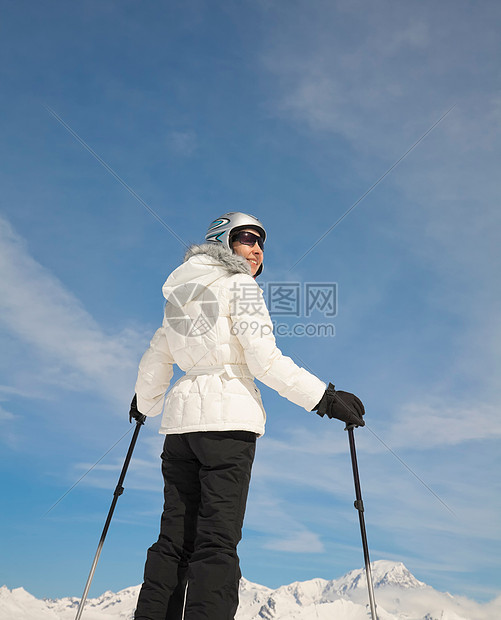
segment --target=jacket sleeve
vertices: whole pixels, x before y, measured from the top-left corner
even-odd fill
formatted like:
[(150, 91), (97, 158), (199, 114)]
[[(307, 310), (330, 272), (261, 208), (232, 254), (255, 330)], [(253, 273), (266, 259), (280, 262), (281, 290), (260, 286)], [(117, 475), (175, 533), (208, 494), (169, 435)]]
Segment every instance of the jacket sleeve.
[(230, 314), (232, 334), (237, 337), (244, 351), (245, 359), (250, 371), (255, 377), (287, 399), (309, 411), (321, 400), (327, 385), (314, 375), (295, 364), (291, 358), (284, 356), (277, 346), (273, 332), (273, 325), (260, 288), (250, 276), (239, 275), (231, 277), (230, 294)]
[(145, 415), (150, 416), (154, 416), (162, 413), (164, 397), (173, 375), (173, 366), (174, 362), (168, 344), (164, 328), (162, 325), (155, 333), (150, 343), (148, 350), (144, 353), (140, 362), (137, 380), (135, 389), (137, 396), (137, 402), (138, 410)]

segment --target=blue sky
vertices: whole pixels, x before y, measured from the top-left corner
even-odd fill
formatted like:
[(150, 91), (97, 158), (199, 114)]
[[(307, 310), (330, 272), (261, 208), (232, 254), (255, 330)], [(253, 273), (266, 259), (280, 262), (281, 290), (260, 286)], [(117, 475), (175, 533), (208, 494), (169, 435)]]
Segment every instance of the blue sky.
[[(339, 295), (334, 337), (280, 337), (281, 350), (325, 380), (359, 394), (366, 405), (368, 428), (356, 432), (371, 558), (403, 561), (420, 580), (452, 593), (487, 601), (499, 593), (500, 517), (500, 266), (501, 6), (496, 2), (239, 1), (97, 2), (20, 2), (3, 4), (0, 44), (1, 185), (0, 240), (0, 397), (2, 490), (0, 582), (46, 597), (81, 595), (128, 444), (130, 433), (47, 515), (49, 509), (129, 428), (127, 416), (138, 362), (162, 316), (161, 285), (182, 258), (184, 247), (49, 111), (54, 111), (187, 244), (200, 241), (209, 221), (228, 210), (248, 211), (263, 219), (268, 231), (263, 282), (337, 282)], [(260, 385), (268, 414), (267, 433), (259, 442), (240, 555), (244, 577), (271, 587), (315, 577), (334, 578), (363, 564), (347, 439), (341, 424), (309, 414)], [(156, 538), (162, 501), (157, 417), (143, 429), (92, 586), (90, 596), (140, 583), (146, 549)], [(453, 106), (448, 115), (297, 265), (297, 260)], [(440, 497), (440, 501), (387, 449), (386, 445)], [(310, 320), (326, 322), (318, 312)]]

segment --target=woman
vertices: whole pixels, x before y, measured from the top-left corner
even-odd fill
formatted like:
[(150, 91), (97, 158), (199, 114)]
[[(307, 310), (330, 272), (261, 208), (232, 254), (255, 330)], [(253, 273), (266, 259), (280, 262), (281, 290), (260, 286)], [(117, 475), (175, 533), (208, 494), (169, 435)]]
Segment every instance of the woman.
[[(148, 551), (144, 578), (134, 620), (233, 620), (238, 604), (239, 564), (236, 548), (240, 539), (255, 447), (256, 438), (264, 433), (265, 413), (254, 377), (306, 410), (357, 425), (363, 425), (364, 406), (354, 394), (338, 392), (282, 354), (275, 342), (271, 320), (260, 289), (255, 279), (263, 270), (263, 254), (266, 231), (258, 219), (248, 214), (231, 212), (213, 221), (206, 235), (206, 243), (189, 248), (182, 265), (171, 273), (163, 288), (166, 304), (163, 325), (157, 331), (141, 361), (130, 415), (139, 421), (164, 411), (160, 431), (166, 435), (162, 457), (165, 501), (159, 539)], [(173, 373), (173, 363), (186, 373), (172, 388), (163, 403)]]

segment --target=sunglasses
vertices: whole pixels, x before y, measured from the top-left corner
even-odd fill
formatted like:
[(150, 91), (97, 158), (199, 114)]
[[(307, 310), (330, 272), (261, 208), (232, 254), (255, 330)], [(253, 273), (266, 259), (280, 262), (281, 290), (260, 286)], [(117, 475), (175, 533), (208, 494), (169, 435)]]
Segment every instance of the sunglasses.
[(233, 241), (237, 241), (241, 243), (249, 246), (253, 246), (257, 242), (259, 247), (264, 251), (264, 240), (259, 236), (253, 233), (246, 231), (241, 231), (236, 233), (232, 240)]

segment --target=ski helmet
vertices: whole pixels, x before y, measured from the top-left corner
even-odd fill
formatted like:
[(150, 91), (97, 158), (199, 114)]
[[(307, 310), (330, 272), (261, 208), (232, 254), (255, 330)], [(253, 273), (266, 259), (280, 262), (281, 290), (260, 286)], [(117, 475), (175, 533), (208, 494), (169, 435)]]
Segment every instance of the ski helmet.
[[(239, 212), (229, 212), (216, 219), (211, 223), (205, 236), (206, 242), (218, 243), (222, 243), (227, 249), (232, 250), (231, 243), (233, 234), (240, 230), (248, 228), (254, 228), (259, 232), (264, 242), (266, 238), (266, 232), (261, 222), (255, 216)], [(263, 270), (262, 263), (255, 275), (256, 278)]]

